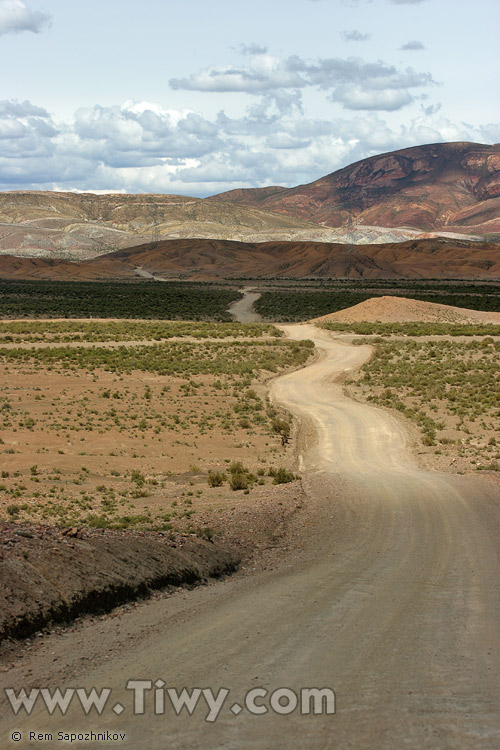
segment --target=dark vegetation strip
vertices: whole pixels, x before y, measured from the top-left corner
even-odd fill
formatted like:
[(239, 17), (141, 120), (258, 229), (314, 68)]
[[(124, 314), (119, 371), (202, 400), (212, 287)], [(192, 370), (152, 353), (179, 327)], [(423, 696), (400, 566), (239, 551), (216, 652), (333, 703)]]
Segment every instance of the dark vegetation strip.
[(231, 322), (234, 318), (226, 311), (230, 304), (242, 297), (239, 292), (225, 288), (218, 288), (205, 284), (182, 282), (64, 282), (42, 281), (0, 281), (0, 318), (42, 317), (83, 318), (135, 318), (169, 320), (206, 320)]

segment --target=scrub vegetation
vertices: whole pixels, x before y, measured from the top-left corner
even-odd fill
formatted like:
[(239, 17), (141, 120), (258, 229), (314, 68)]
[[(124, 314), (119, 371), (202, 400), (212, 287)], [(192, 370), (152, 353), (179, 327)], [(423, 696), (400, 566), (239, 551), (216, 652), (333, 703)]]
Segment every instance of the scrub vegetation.
[(500, 336), (500, 326), (492, 324), (458, 324), (422, 322), (386, 323), (365, 321), (352, 323), (345, 323), (329, 321), (317, 324), (322, 328), (332, 331), (364, 335), (417, 337), (432, 336)]
[(112, 321), (94, 320), (90, 321), (72, 320), (47, 321), (43, 320), (23, 320), (21, 321), (0, 321), (0, 343), (14, 343), (18, 341), (24, 343), (60, 343), (84, 341), (89, 342), (133, 341), (146, 340), (159, 341), (172, 338), (185, 337), (200, 339), (249, 338), (268, 336), (279, 337), (284, 334), (272, 325), (231, 323), (217, 324), (202, 322), (187, 322), (122, 320)]
[(500, 471), (500, 449), (497, 443), (500, 426), (500, 373), (498, 366), (500, 342), (488, 337), (464, 342), (441, 340), (424, 342), (411, 340), (377, 343), (373, 358), (363, 366), (358, 381), (348, 381), (358, 395), (376, 404), (398, 410), (421, 428), (423, 445), (439, 455), (445, 455), (453, 461), (459, 460), (463, 469)]
[[(290, 433), (290, 418), (267, 402), (265, 380), (272, 375), (304, 364), (312, 352), (312, 342), (285, 341), (272, 326), (220, 324), (133, 323), (53, 323), (2, 324), (1, 335), (14, 337), (17, 345), (0, 349), (0, 516), (1, 520), (97, 528), (135, 528), (210, 535), (207, 524), (197, 519), (224, 508), (239, 489), (248, 494), (268, 485), (292, 482), (296, 477), (285, 468), (286, 454), (283, 435)], [(140, 338), (165, 338), (164, 342), (140, 345), (112, 344), (131, 334)], [(61, 342), (67, 336), (78, 336), (78, 345), (35, 343), (41, 340)], [(167, 340), (181, 335), (191, 340)]]

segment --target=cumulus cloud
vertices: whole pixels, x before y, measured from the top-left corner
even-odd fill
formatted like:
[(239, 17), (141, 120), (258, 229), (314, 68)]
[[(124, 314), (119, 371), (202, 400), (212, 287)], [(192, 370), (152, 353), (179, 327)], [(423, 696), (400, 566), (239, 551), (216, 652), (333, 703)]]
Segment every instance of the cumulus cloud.
[(404, 51), (417, 51), (425, 49), (425, 47), (423, 43), (417, 40), (412, 40), (414, 41), (409, 41), (406, 43), (402, 45), (400, 49)]
[(300, 88), (308, 85), (307, 80), (298, 73), (288, 69), (287, 63), (267, 54), (253, 57), (248, 67), (237, 67), (231, 66), (205, 69), (188, 77), (169, 81), (171, 88), (176, 89), (216, 92), (232, 92), (259, 93), (278, 88)]
[(50, 15), (39, 11), (34, 11), (22, 0), (0, 0), (0, 35), (11, 33), (20, 33), (24, 31), (30, 31), (36, 33), (41, 32), (50, 22)]
[(35, 106), (28, 101), (20, 102), (16, 100), (4, 100), (0, 102), (0, 118), (13, 117), (18, 117), (18, 118), (31, 116), (38, 117), (49, 117), (49, 113), (43, 108)]
[(437, 112), (439, 112), (441, 108), (441, 103), (437, 103), (435, 104), (426, 106), (422, 105), (421, 106), (421, 110), (425, 115), (430, 116), (437, 114)]
[(341, 0), (343, 5), (345, 5), (349, 7), (357, 7), (360, 5), (366, 4), (370, 4), (374, 1), (372, 0)]
[(363, 33), (357, 30), (353, 30), (349, 31), (345, 30), (340, 33), (340, 35), (345, 41), (349, 41), (362, 42), (368, 40), (372, 35), (368, 33)]
[(283, 91), (294, 89), (294, 101), (299, 102), (299, 90), (314, 87), (328, 92), (328, 98), (348, 109), (360, 109), (393, 111), (411, 103), (415, 97), (409, 92), (414, 89), (435, 84), (430, 73), (420, 73), (410, 68), (400, 70), (381, 61), (368, 63), (359, 58), (321, 58), (314, 61), (308, 61), (296, 55), (284, 60), (266, 54), (252, 57), (248, 66), (207, 68), (184, 78), (171, 80), (170, 85), (173, 89), (225, 93), (243, 92), (252, 95), (264, 95), (275, 100), (279, 108), (279, 100), (284, 98)]
[[(150, 102), (126, 102), (120, 106), (96, 106), (79, 109), (71, 120), (57, 123), (44, 108), (28, 102), (0, 101), (0, 189), (42, 189), (178, 193), (204, 196), (233, 188), (280, 184), (291, 186), (308, 182), (348, 164), (375, 154), (423, 143), (460, 140), (495, 142), (500, 140), (499, 126), (494, 124), (479, 128), (463, 123), (454, 123), (439, 114), (439, 105), (422, 106), (420, 115), (394, 128), (377, 112), (361, 112), (341, 118), (313, 119), (296, 110), (291, 114), (281, 113), (271, 97), (266, 104), (260, 99), (239, 118), (231, 118), (223, 110), (212, 120), (193, 110), (172, 110)], [(366, 92), (351, 86), (350, 95), (366, 96)], [(405, 94), (405, 89), (394, 88), (392, 95)], [(389, 89), (382, 87), (375, 95), (387, 95)], [(257, 107), (264, 107), (264, 116), (258, 116)], [(363, 110), (372, 104), (364, 99)], [(386, 107), (394, 106), (394, 102), (386, 102)], [(352, 101), (353, 109), (360, 103)]]
[(80, 140), (82, 146), (94, 159), (111, 166), (118, 167), (162, 164), (167, 160), (198, 158), (218, 149), (220, 145), (216, 126), (197, 114), (190, 111), (179, 112), (164, 110), (159, 107), (145, 103), (136, 104), (128, 102), (121, 106), (97, 107), (79, 109), (75, 114), (74, 132)]

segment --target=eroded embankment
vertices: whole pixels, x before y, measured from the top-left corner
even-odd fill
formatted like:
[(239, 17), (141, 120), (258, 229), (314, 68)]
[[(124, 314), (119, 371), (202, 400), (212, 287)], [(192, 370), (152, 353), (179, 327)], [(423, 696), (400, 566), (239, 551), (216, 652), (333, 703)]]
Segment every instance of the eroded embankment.
[(148, 595), (154, 590), (172, 586), (193, 585), (234, 572), (238, 568), (240, 560), (238, 554), (201, 539), (181, 537), (175, 541), (157, 534), (134, 535), (127, 532), (88, 530), (75, 531), (80, 538), (73, 537), (56, 528), (19, 526), (5, 523), (1, 530), (3, 552), (0, 558), (0, 640), (9, 637), (26, 637), (51, 623), (69, 621), (82, 614), (105, 612), (120, 604)]

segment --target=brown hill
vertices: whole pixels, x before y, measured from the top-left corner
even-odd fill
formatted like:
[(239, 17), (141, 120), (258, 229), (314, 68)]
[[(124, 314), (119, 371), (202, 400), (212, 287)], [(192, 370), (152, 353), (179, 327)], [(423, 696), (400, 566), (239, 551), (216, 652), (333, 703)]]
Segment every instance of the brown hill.
[(162, 241), (122, 250), (90, 260), (78, 262), (57, 261), (53, 259), (26, 259), (9, 256), (0, 256), (0, 278), (102, 279), (150, 277), (207, 279), (228, 278), (348, 278), (354, 279), (407, 278), (500, 279), (500, 244), (436, 239), (377, 245), (356, 246), (317, 242), (282, 242), (248, 243), (198, 238)]
[(317, 318), (313, 322), (323, 322), (332, 321), (348, 323), (361, 322), (372, 322), (393, 323), (416, 322), (453, 323), (461, 324), (474, 323), (491, 323), (500, 325), (500, 313), (478, 311), (400, 297), (387, 296), (372, 298), (349, 308)]
[(308, 184), (289, 189), (278, 187), (231, 191), (214, 196), (218, 199), (253, 206), (333, 227), (355, 224), (389, 227), (412, 227), (423, 231), (480, 234), (500, 232), (500, 144), (492, 145), (458, 142), (425, 145), (392, 152), (365, 159)]
[[(294, 240), (335, 241), (340, 234), (330, 228), (261, 209), (212, 200), (206, 200), (174, 195), (104, 195), (49, 192), (0, 192), (0, 253), (31, 257), (53, 257), (74, 260), (92, 258), (122, 248), (135, 246), (155, 239), (201, 237), (257, 242), (269, 240)], [(399, 230), (386, 235), (378, 229), (370, 231), (376, 242), (378, 235), (382, 234), (382, 239), (394, 241), (411, 237), (412, 233)]]

